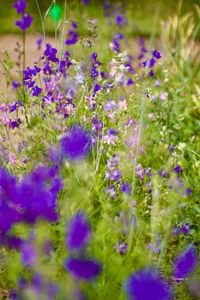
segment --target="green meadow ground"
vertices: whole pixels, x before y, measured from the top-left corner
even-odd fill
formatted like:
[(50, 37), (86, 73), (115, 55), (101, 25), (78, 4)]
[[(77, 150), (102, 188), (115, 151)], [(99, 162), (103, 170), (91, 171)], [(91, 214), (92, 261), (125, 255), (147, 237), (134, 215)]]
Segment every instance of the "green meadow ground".
[[(34, 228), (37, 237), (36, 242), (38, 248), (42, 245), (42, 241), (49, 238), (53, 241), (53, 252), (50, 258), (41, 256), (38, 263), (34, 268), (34, 272), (40, 272), (45, 278), (60, 284), (62, 292), (59, 299), (77, 300), (74, 298), (61, 298), (65, 294), (69, 295), (74, 284), (73, 280), (63, 267), (63, 261), (70, 252), (63, 247), (66, 224), (77, 211), (81, 210), (87, 213), (93, 233), (91, 243), (88, 248), (88, 254), (102, 262), (103, 270), (99, 277), (90, 284), (81, 282), (80, 286), (90, 300), (127, 300), (124, 290), (124, 282), (133, 271), (153, 264), (173, 283), (174, 293), (173, 300), (197, 300), (199, 296), (189, 286), (189, 282), (193, 280), (200, 281), (200, 270), (198, 266), (192, 277), (180, 284), (175, 284), (172, 279), (173, 258), (190, 244), (194, 244), (199, 252), (200, 184), (200, 66), (199, 47), (200, 25), (200, 7), (192, 8), (197, 1), (183, 1), (181, 8), (173, 1), (142, 1), (138, 3), (129, 3), (126, 10), (129, 24), (124, 30), (127, 40), (123, 44), (122, 49), (135, 57), (138, 53), (137, 37), (141, 35), (146, 37), (145, 42), (147, 48), (160, 50), (162, 56), (156, 68), (156, 78), (161, 85), (156, 87), (156, 81), (142, 73), (145, 79), (141, 81), (138, 75), (132, 75), (136, 85), (128, 87), (117, 86), (107, 94), (103, 91), (99, 92), (95, 112), (105, 125), (104, 133), (113, 126), (120, 134), (115, 145), (108, 145), (99, 140), (90, 155), (85, 161), (78, 163), (64, 162), (60, 172), (65, 186), (59, 195), (59, 207), (60, 219), (56, 224), (38, 223)], [(54, 113), (43, 119), (39, 114), (39, 100), (35, 98), (35, 107), (31, 106), (32, 97), (27, 94), (28, 126), (23, 118), (22, 127), (9, 132), (2, 126), (0, 136), (11, 153), (16, 156), (16, 162), (5, 161), (0, 157), (0, 163), (19, 178), (31, 171), (40, 162), (48, 165), (47, 153), (50, 145), (58, 144), (60, 137), (73, 123), (82, 123), (91, 131), (93, 113), (89, 109), (84, 97), (90, 94), (93, 86), (91, 79), (87, 77), (85, 86), (80, 88), (76, 101), (77, 113), (64, 120)], [(74, 2), (69, 4), (65, 18), (75, 20), (80, 24), (79, 32), (82, 42), (70, 49), (72, 58), (79, 62), (86, 61), (92, 52), (96, 51), (104, 69), (110, 71), (110, 62), (113, 57), (117, 60), (122, 59), (111, 52), (109, 48), (112, 33), (104, 17), (99, 3), (99, 14), (96, 6), (92, 4), (84, 8)], [(0, 248), (0, 288), (5, 291), (5, 296), (0, 294), (0, 299), (6, 299), (8, 290), (15, 287), (20, 276), (29, 278), (32, 271), (21, 264), (20, 254), (16, 251)], [(123, 175), (123, 180), (129, 182), (132, 187), (131, 196), (122, 194), (116, 182), (117, 198), (113, 199), (104, 192), (109, 185), (105, 180), (105, 173), (107, 169), (107, 162), (116, 153), (120, 159), (119, 167)], [(13, 33), (20, 34), (13, 24), (16, 17), (15, 12), (0, 2), (0, 34)], [(128, 106), (127, 111), (117, 111), (114, 123), (103, 109), (109, 98), (117, 102), (120, 95), (126, 98)], [(130, 153), (126, 146), (126, 139), (135, 136), (129, 129), (124, 129), (124, 125), (130, 117), (136, 121), (138, 142), (133, 150), (134, 159), (130, 159)], [(51, 34), (54, 42), (60, 47), (62, 39), (62, 25), (55, 36), (55, 29), (57, 25), (47, 16), (45, 23), (47, 34)], [(121, 210), (130, 218), (134, 217), (137, 221), (135, 225), (131, 220), (128, 234), (125, 238), (122, 232)], [(34, 1), (29, 4), (36, 20), (29, 32), (42, 32), (40, 21)], [(140, 180), (135, 171), (135, 167), (140, 164), (144, 168), (151, 168), (152, 177)], [(87, 19), (97, 18), (97, 36), (94, 40), (89, 33)], [(114, 247), (122, 238), (128, 245), (128, 251), (124, 256), (117, 253)], [(27, 238), (29, 233), (28, 226), (20, 224), (13, 229), (14, 233)], [(184, 224), (190, 224), (190, 234), (171, 235), (173, 228), (180, 228)], [(159, 233), (161, 237), (160, 252), (156, 253), (147, 248), (147, 244), (155, 242)], [(181, 176), (183, 187), (178, 185), (173, 169), (177, 164), (183, 168)], [(28, 146), (21, 154), (17, 152), (18, 142), (25, 139)], [(4, 63), (15, 79), (18, 73), (12, 71), (12, 65), (7, 57)], [(169, 172), (169, 177), (163, 178), (157, 174), (161, 169)], [(184, 187), (190, 187), (192, 191), (190, 197), (185, 196)], [(7, 103), (17, 97), (13, 95), (0, 100)], [(91, 40), (92, 47), (88, 48), (84, 46), (87, 39)], [(7, 86), (9, 92), (11, 80), (8, 75)], [(170, 152), (169, 147), (174, 145), (174, 151)], [(27, 164), (21, 162), (28, 156)], [(43, 7), (43, 17), (47, 8)], [(144, 146), (144, 154), (139, 148)], [(27, 296), (27, 300), (36, 299)], [(169, 188), (173, 181), (173, 188)], [(86, 117), (90, 120), (87, 124)]]

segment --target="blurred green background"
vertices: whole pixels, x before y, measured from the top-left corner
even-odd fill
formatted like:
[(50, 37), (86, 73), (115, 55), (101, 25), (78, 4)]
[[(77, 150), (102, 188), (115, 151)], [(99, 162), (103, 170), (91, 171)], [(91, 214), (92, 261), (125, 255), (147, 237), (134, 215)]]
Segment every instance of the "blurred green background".
[[(159, 35), (159, 24), (161, 20), (165, 20), (170, 16), (177, 12), (182, 15), (187, 12), (193, 10), (194, 5), (200, 5), (200, 0), (185, 0), (181, 1), (171, 0), (128, 0), (123, 2), (126, 6), (126, 10), (129, 23), (129, 34), (133, 36), (140, 35), (147, 36), (151, 35), (153, 30), (155, 35)], [(28, 5), (27, 10), (34, 18), (34, 22), (29, 31), (32, 32), (41, 32), (41, 19), (38, 12), (37, 1), (41, 10), (42, 17), (43, 19), (46, 13), (45, 21), (45, 29), (48, 34), (54, 34), (54, 31), (58, 24), (52, 20), (47, 12), (49, 7), (58, 4), (63, 8), (62, 17), (64, 13), (64, 0), (55, 1), (47, 0), (27, 0)], [(100, 19), (100, 23), (103, 27), (106, 21), (103, 18), (103, 1), (91, 0), (89, 1), (89, 5), (85, 6), (83, 5), (81, 0), (72, 1), (66, 0), (67, 4), (66, 19), (83, 20), (82, 17), (89, 19), (97, 18)], [(15, 0), (0, 0), (0, 34), (13, 33), (20, 33), (19, 29), (13, 24), (18, 17), (12, 6)], [(112, 3), (120, 3), (120, 1), (109, 1)], [(178, 12), (178, 7), (182, 8)], [(84, 29), (80, 28), (83, 32), (84, 35)]]

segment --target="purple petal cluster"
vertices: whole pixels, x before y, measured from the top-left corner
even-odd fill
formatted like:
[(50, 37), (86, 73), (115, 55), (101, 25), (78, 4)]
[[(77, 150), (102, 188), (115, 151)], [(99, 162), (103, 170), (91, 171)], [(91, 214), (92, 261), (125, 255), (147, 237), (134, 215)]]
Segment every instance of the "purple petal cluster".
[(25, 1), (23, 0), (18, 0), (17, 2), (13, 4), (13, 7), (17, 10), (15, 11), (19, 14), (23, 14), (25, 11), (27, 5)]
[(69, 45), (73, 45), (77, 43), (78, 41), (78, 32), (77, 34), (76, 30), (78, 27), (76, 23), (74, 22), (72, 22), (72, 29), (69, 30), (67, 36), (68, 34), (68, 37), (66, 41), (65, 40), (65, 44), (69, 46)]
[(90, 134), (82, 127), (78, 125), (74, 125), (70, 130), (68, 134), (61, 139), (61, 148), (64, 156), (71, 160), (79, 160), (85, 158), (90, 152), (92, 148), (92, 140)]
[(58, 169), (57, 167), (51, 167), (39, 166), (27, 176), (23, 177), (21, 181), (17, 181), (15, 177), (9, 174), (4, 168), (0, 168), (0, 242), (9, 246), (9, 243), (18, 245), (22, 242), (17, 239), (11, 240), (9, 234), (14, 224), (21, 222), (20, 223), (34, 224), (39, 219), (44, 219), (50, 222), (56, 221), (58, 217), (57, 212), (57, 197), (58, 193), (62, 187), (61, 180), (57, 175)]
[(168, 300), (172, 299), (171, 288), (167, 284), (161, 277), (159, 273), (155, 270), (151, 268), (146, 268), (148, 269), (143, 269), (137, 272), (130, 276), (126, 283), (125, 289), (128, 296), (130, 300)]
[(198, 261), (198, 257), (196, 249), (193, 245), (191, 245), (187, 247), (184, 252), (176, 257), (174, 263), (174, 271), (173, 275), (175, 280), (178, 281), (178, 282), (183, 280), (189, 276), (194, 270), (197, 265)]
[(28, 13), (26, 13), (20, 18), (22, 19), (18, 20), (15, 22), (16, 26), (17, 26), (23, 31), (24, 31), (30, 27), (32, 23), (33, 19)]
[(79, 212), (81, 213), (77, 213), (70, 221), (68, 225), (68, 230), (66, 238), (66, 243), (68, 247), (71, 251), (77, 251), (81, 250), (89, 243), (91, 236), (91, 232), (90, 227), (88, 221), (86, 217), (83, 213)]
[(74, 277), (80, 280), (92, 281), (90, 280), (92, 280), (100, 274), (101, 270), (101, 265), (97, 261), (89, 259), (69, 258), (65, 261), (65, 266), (66, 270), (70, 272)]

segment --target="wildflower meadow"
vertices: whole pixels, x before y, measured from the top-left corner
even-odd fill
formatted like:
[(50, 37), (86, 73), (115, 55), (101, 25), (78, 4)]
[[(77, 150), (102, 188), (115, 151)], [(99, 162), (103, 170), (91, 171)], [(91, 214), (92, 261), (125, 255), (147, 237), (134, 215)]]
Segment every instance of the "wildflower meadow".
[[(25, 300), (189, 300), (200, 299), (200, 268), (199, 261), (200, 239), (200, 72), (200, 7), (198, 1), (153, 1), (141, 0), (140, 7), (138, 1), (46, 0), (21, 0), (1, 1), (0, 18), (0, 42), (4, 34), (10, 30), (9, 43), (13, 48), (12, 55), (4, 45), (0, 58), (0, 274), (0, 299)], [(17, 45), (13, 41), (16, 36), (18, 40)]]

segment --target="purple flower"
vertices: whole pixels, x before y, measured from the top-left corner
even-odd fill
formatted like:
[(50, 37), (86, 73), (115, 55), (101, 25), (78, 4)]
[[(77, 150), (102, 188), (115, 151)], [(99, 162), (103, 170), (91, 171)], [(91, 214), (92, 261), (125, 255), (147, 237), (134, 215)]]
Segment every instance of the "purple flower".
[(114, 247), (115, 248), (117, 253), (122, 254), (126, 254), (128, 247), (127, 243), (125, 243), (121, 241), (117, 243)]
[(65, 42), (66, 45), (73, 45), (77, 43), (78, 41), (78, 33), (73, 30), (69, 30), (68, 34), (68, 38)]
[(21, 259), (23, 264), (29, 266), (29, 267), (33, 267), (36, 264), (37, 260), (37, 253), (36, 249), (32, 244), (30, 241), (26, 241), (28, 242), (23, 243), (20, 250), (21, 250)]
[(13, 80), (12, 85), (13, 89), (17, 89), (20, 85), (19, 81), (17, 80)]
[(189, 197), (192, 192), (192, 188), (191, 190), (188, 186), (185, 191), (185, 196), (188, 197)]
[(95, 93), (96, 93), (101, 89), (100, 85), (96, 84), (95, 85), (93, 91)]
[(179, 282), (180, 281), (181, 281), (188, 277), (194, 270), (197, 264), (198, 260), (196, 249), (193, 245), (190, 245), (190, 246), (186, 248), (184, 252), (175, 258), (174, 265), (174, 270), (173, 275), (175, 280)]
[(22, 31), (24, 31), (28, 28), (29, 28), (33, 20), (33, 19), (29, 14), (25, 13), (21, 18), (21, 20), (17, 20), (15, 23), (17, 27), (18, 26)]
[(88, 243), (91, 237), (91, 232), (90, 227), (88, 221), (86, 217), (83, 213), (79, 212), (71, 219), (68, 226), (68, 230), (66, 238), (66, 243), (69, 249), (72, 251), (80, 250), (85, 247)]
[(94, 279), (95, 277), (99, 275), (101, 271), (101, 267), (100, 263), (94, 260), (89, 259), (69, 258), (65, 261), (64, 267), (65, 265), (65, 269), (71, 273), (74, 277), (78, 279), (83, 280), (89, 281)]
[(92, 142), (90, 134), (82, 127), (78, 125), (76, 125), (71, 128), (69, 134), (64, 137), (61, 140), (61, 148), (64, 156), (65, 156), (69, 159), (73, 160), (77, 160), (85, 158), (90, 152), (92, 148)]
[(52, 47), (50, 44), (46, 44), (46, 48), (44, 52), (44, 55), (47, 57), (48, 61), (52, 61), (53, 62), (58, 63), (59, 60), (58, 59), (56, 56), (57, 52), (57, 49)]
[(23, 0), (18, 0), (17, 2), (13, 4), (13, 6), (16, 10), (18, 14), (23, 14), (26, 8), (26, 4), (27, 5), (25, 1)]
[(173, 171), (179, 175), (182, 173), (182, 169), (179, 165), (175, 165), (177, 166), (173, 168)]
[(157, 58), (155, 59), (160, 59), (161, 57), (160, 52), (156, 50), (154, 50), (153, 53), (153, 57)]
[(40, 50), (42, 47), (43, 38), (39, 38), (39, 40), (38, 38), (36, 42), (37, 44), (37, 50)]
[(143, 269), (137, 272), (130, 276), (126, 283), (126, 284), (125, 288), (130, 300), (167, 300), (172, 299), (171, 290), (171, 289), (161, 277), (159, 273), (156, 270), (148, 268), (147, 269)]
[(127, 182), (122, 182), (121, 191), (126, 194), (130, 195), (131, 189), (131, 188), (130, 184), (126, 183)]
[(127, 81), (127, 85), (129, 86), (134, 84), (134, 80), (133, 82), (132, 78), (129, 78)]
[(85, 5), (89, 4), (89, 0), (82, 0), (82, 3)]
[(36, 87), (35, 85), (32, 89), (32, 96), (40, 96), (38, 95), (42, 92), (42, 88), (41, 88), (36, 85)]

